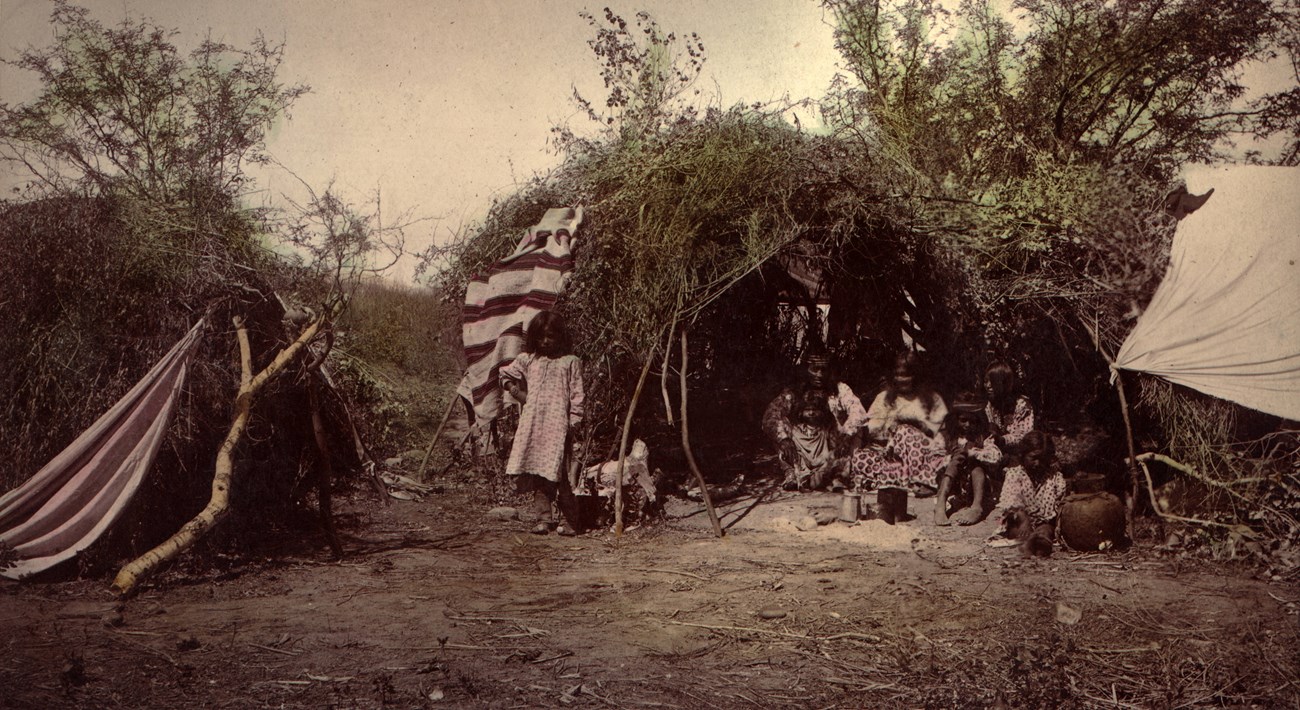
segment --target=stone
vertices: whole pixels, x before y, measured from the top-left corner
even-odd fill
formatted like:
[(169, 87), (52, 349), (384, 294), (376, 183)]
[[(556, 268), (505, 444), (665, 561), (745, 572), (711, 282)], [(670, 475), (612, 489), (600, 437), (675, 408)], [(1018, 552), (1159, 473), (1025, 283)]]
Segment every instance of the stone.
[(818, 521), (812, 515), (806, 515), (794, 520), (794, 526), (801, 531), (808, 531), (816, 529), (818, 526)]
[(519, 519), (519, 513), (516, 508), (503, 506), (490, 509), (487, 513), (487, 517), (492, 520), (509, 521)]

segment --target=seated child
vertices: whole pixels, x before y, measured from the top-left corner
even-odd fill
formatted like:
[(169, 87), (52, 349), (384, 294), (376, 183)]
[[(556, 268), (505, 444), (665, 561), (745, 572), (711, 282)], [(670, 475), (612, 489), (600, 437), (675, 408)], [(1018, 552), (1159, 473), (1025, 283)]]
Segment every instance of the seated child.
[[(945, 434), (947, 441), (947, 460), (940, 479), (935, 511), (935, 523), (943, 527), (954, 522), (960, 525), (971, 525), (980, 521), (988, 511), (990, 501), (989, 482), (991, 472), (1002, 460), (1002, 453), (988, 431), (988, 424), (984, 414), (985, 401), (974, 393), (966, 392), (958, 395), (945, 422)], [(950, 516), (948, 512), (949, 504), (954, 511)]]
[(1051, 542), (1054, 538), (1057, 519), (1067, 488), (1066, 481), (1057, 467), (1053, 442), (1049, 434), (1035, 430), (1025, 436), (1021, 444), (1020, 465), (1007, 469), (1001, 496), (1001, 504), (1006, 510), (1007, 517), (1020, 520), (1023, 524), (1010, 526), (1008, 531), (1026, 543), (1046, 540), (1046, 551), (1033, 549), (1028, 551), (1045, 556), (1050, 553)]

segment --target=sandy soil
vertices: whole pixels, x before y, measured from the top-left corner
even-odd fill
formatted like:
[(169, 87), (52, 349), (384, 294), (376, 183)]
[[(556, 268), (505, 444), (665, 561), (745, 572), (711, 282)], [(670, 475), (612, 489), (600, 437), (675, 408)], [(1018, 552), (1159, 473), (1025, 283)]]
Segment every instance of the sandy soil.
[(1189, 562), (1140, 545), (1124, 553), (1058, 553), (1048, 560), (1024, 559), (1015, 548), (988, 548), (992, 520), (971, 528), (938, 528), (930, 523), (930, 501), (911, 501), (917, 519), (901, 524), (835, 522), (802, 532), (793, 523), (811, 510), (837, 511), (839, 498), (826, 494), (769, 493), (735, 500), (723, 508), (726, 538), (716, 539), (699, 504), (675, 498), (664, 521), (616, 535), (602, 531), (574, 538), (529, 535), (527, 521), (492, 521), (470, 488), (447, 486), (440, 495), (383, 506), (364, 494), (340, 504), (348, 556), (335, 563), (317, 538), (283, 545), (218, 567), (180, 564), (124, 604), (113, 599), (105, 579), (0, 586), (0, 706), (16, 708), (618, 707), (739, 708), (990, 707), (1001, 699), (1011, 707), (1300, 707), (1300, 640), (1296, 612), (1300, 589), (1229, 568)]

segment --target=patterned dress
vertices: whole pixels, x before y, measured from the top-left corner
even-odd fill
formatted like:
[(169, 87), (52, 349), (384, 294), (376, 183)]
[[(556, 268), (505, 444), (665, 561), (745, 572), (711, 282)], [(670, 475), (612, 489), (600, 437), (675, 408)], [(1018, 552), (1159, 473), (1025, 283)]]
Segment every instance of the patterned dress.
[(1025, 436), (1034, 429), (1034, 408), (1026, 396), (1018, 396), (1011, 413), (1005, 416), (990, 402), (986, 404), (985, 413), (990, 426), (990, 431), (1003, 437), (1004, 442), (1009, 446), (1018, 446)]
[[(897, 396), (891, 404), (885, 391), (876, 397), (868, 411), (868, 430), (876, 440), (884, 440), (886, 444), (864, 446), (853, 453), (850, 468), (857, 487), (906, 488), (916, 484), (935, 488), (938, 474), (946, 464), (947, 455), (941, 428), (948, 410), (941, 397), (934, 393), (929, 411), (920, 397)], [(919, 427), (912, 422), (919, 422), (923, 426)]]
[(951, 460), (953, 452), (966, 451), (967, 455), (967, 469), (978, 463), (986, 464), (992, 466), (999, 464), (1003, 460), (1003, 455), (1000, 449), (996, 444), (992, 436), (984, 438), (983, 442), (976, 446), (974, 442), (970, 442), (964, 437), (959, 437), (948, 447), (950, 452), (944, 459), (945, 468)]
[(836, 392), (827, 396), (827, 407), (836, 424), (835, 428), (821, 427), (798, 420), (797, 412), (799, 395), (792, 389), (783, 390), (769, 405), (764, 414), (762, 425), (765, 433), (779, 450), (782, 441), (790, 439), (794, 444), (800, 460), (794, 461), (779, 460), (786, 479), (801, 483), (835, 467), (840, 459), (843, 442), (855, 434), (867, 421), (867, 413), (858, 397), (846, 383), (837, 383)]
[(501, 378), (523, 382), (527, 392), (506, 468), (506, 475), (533, 474), (551, 481), (559, 481), (563, 473), (569, 429), (581, 422), (583, 415), (584, 394), (580, 360), (574, 354), (553, 358), (523, 352), (500, 372)]
[(1051, 522), (1058, 516), (1067, 488), (1066, 481), (1059, 471), (1052, 471), (1041, 485), (1035, 486), (1023, 467), (1017, 465), (1007, 470), (1001, 496), (1001, 505), (1006, 509), (1018, 507), (1026, 511), (1034, 525)]

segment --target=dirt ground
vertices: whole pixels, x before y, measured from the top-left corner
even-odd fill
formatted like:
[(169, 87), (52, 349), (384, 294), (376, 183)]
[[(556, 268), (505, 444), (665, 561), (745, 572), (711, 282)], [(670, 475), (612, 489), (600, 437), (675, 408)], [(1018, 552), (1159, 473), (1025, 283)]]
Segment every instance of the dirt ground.
[(267, 549), (259, 560), (240, 559), (223, 568), (178, 565), (124, 604), (113, 599), (105, 579), (0, 585), (0, 705), (11, 708), (346, 707), (566, 708), (1279, 707), (1300, 707), (1299, 589), (1283, 582), (1256, 579), (1247, 570), (1187, 561), (1141, 544), (1123, 553), (1058, 553), (1046, 560), (1022, 558), (1016, 549), (986, 546), (992, 519), (971, 528), (939, 528), (930, 523), (931, 500), (911, 500), (916, 519), (892, 527), (876, 520), (798, 530), (794, 522), (812, 510), (837, 511), (837, 495), (766, 491), (736, 499), (723, 507), (724, 539), (715, 538), (700, 504), (674, 498), (664, 521), (615, 535), (605, 530), (573, 538), (531, 535), (526, 520), (493, 520), (469, 486), (448, 485), (439, 494), (384, 506), (366, 491), (339, 503), (348, 556), (336, 563), (318, 538)]

